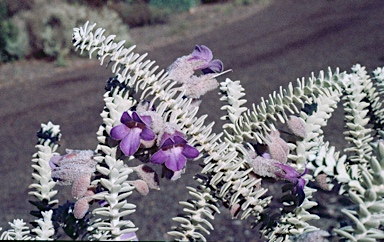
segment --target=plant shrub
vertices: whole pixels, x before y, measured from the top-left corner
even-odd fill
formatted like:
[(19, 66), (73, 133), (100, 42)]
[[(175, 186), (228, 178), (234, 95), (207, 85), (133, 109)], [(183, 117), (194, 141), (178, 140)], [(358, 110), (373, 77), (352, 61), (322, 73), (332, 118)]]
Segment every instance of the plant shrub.
[(0, 62), (5, 62), (14, 60), (20, 58), (22, 55), (22, 49), (18, 45), (20, 44), (19, 31), (17, 27), (9, 19), (6, 5), (3, 1), (0, 5), (0, 30), (1, 28), (0, 35)]
[[(27, 34), (26, 41), (23, 42), (22, 47), (24, 51), (23, 55), (29, 57), (47, 57), (54, 60), (61, 59), (61, 60), (69, 54), (71, 50), (71, 43), (72, 27), (89, 19), (94, 21), (99, 20), (100, 25), (122, 35), (121, 39), (124, 39), (130, 42), (130, 38), (128, 34), (128, 26), (125, 25), (118, 14), (106, 6), (97, 9), (93, 9), (86, 5), (72, 4), (59, 1), (50, 2), (50, 5), (43, 1), (34, 5), (30, 11), (22, 11), (13, 17), (12, 22), (21, 30), (19, 31)], [(128, 43), (130, 46), (132, 43)]]
[(35, 0), (16, 0), (18, 1), (12, 0), (1, 0), (2, 3), (5, 4), (7, 10), (8, 16), (9, 18), (18, 12), (19, 12), (23, 10), (27, 10), (31, 9), (34, 4), (35, 4)]
[(156, 24), (162, 24), (168, 22), (171, 11), (168, 9), (163, 9), (149, 5), (144, 1), (135, 1), (132, 3), (119, 2), (117, 3), (111, 4), (111, 8), (117, 12), (120, 16), (125, 24), (126, 24), (130, 27), (137, 27)]
[(199, 1), (197, 0), (150, 0), (149, 3), (151, 6), (162, 9), (168, 9), (173, 12), (177, 11), (175, 12), (187, 11), (194, 7), (198, 4)]

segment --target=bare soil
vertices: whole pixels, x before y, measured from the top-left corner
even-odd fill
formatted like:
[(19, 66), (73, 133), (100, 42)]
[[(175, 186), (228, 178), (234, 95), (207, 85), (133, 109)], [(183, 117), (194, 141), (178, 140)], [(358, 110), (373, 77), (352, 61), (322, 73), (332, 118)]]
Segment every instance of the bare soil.
[[(335, 69), (339, 67), (341, 71), (348, 70), (356, 63), (364, 64), (369, 72), (384, 64), (384, 21), (382, 17), (384, 6), (380, 0), (358, 1), (316, 0), (275, 1), (268, 5), (255, 5), (243, 8), (226, 5), (213, 5), (197, 8), (194, 14), (188, 13), (181, 19), (175, 18), (176, 24), (165, 26), (146, 27), (142, 29), (132, 29), (132, 36), (138, 45), (137, 50), (142, 53), (149, 51), (149, 59), (156, 60), (160, 68), (165, 68), (177, 58), (191, 52), (195, 44), (204, 44), (211, 48), (215, 57), (223, 61), (226, 69), (234, 70), (225, 76), (235, 80), (241, 80), (247, 94), (248, 107), (279, 88), (302, 77), (309, 77), (312, 71), (317, 76), (320, 70)], [(79, 149), (94, 149), (97, 143), (95, 134), (101, 121), (99, 114), (103, 106), (102, 94), (105, 82), (111, 75), (110, 71), (94, 62), (84, 59), (69, 61), (68, 67), (57, 67), (53, 64), (39, 61), (24, 61), (0, 66), (0, 121), (3, 127), (0, 131), (0, 163), (2, 188), (0, 210), (0, 227), (9, 228), (7, 222), (15, 218), (30, 219), (29, 212), (33, 207), (28, 204), (28, 187), (31, 182), (31, 155), (35, 152), (36, 132), (42, 123), (50, 120), (56, 124), (60, 124), (63, 134), (61, 152), (66, 148)], [(189, 162), (186, 174), (176, 182), (161, 181), (162, 190), (153, 192), (144, 198), (133, 194), (129, 199), (138, 206), (131, 219), (140, 229), (137, 234), (141, 240), (167, 240), (171, 239), (166, 233), (174, 224), (171, 219), (182, 209), (176, 201), (189, 199), (185, 186), (194, 184), (191, 178), (200, 168), (197, 163)], [(231, 220), (228, 212), (224, 208), (213, 222), (215, 230), (207, 237), (209, 241), (261, 241), (256, 231), (250, 229), (250, 221)], [(333, 193), (319, 193), (320, 207), (317, 212), (323, 216), (317, 225), (324, 229), (336, 228), (342, 220), (339, 213), (340, 201)], [(216, 121), (215, 132), (220, 130), (221, 103), (215, 91), (204, 98), (200, 113), (209, 113), (208, 121)], [(339, 148), (344, 145), (342, 117), (343, 112), (339, 109), (328, 123), (332, 129), (325, 132), (331, 144)], [(58, 197), (64, 201), (69, 198), (68, 189)], [(271, 194), (279, 191), (272, 189)]]

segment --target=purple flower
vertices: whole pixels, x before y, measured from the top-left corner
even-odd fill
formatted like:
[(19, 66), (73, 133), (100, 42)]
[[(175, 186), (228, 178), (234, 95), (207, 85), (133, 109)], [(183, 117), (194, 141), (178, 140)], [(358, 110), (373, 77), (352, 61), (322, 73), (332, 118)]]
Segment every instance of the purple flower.
[(150, 141), (155, 139), (155, 133), (147, 126), (151, 125), (152, 121), (150, 116), (139, 116), (136, 112), (132, 112), (132, 116), (129, 115), (128, 112), (124, 112), (120, 120), (121, 124), (116, 126), (111, 129), (110, 135), (113, 139), (117, 140), (121, 140), (120, 145), (121, 150), (126, 156), (130, 156), (134, 154), (139, 148), (141, 140), (146, 141)]
[(176, 171), (180, 171), (185, 165), (188, 158), (196, 158), (199, 154), (197, 149), (187, 144), (187, 141), (183, 137), (181, 133), (176, 131), (174, 134), (165, 133), (162, 135), (160, 148), (150, 159), (151, 162), (155, 164), (161, 164), (165, 163), (165, 165), (169, 170)]
[(196, 45), (194, 50), (191, 55), (192, 57), (188, 60), (201, 60), (205, 62), (206, 63), (201, 66), (200, 66), (195, 70), (197, 70), (201, 69), (204, 74), (220, 72), (224, 70), (222, 61), (218, 60), (219, 59), (212, 60), (213, 56), (212, 52), (207, 46), (203, 45), (199, 46), (200, 45)]
[(288, 165), (276, 162), (274, 162), (274, 165), (279, 168), (280, 168), (279, 171), (275, 171), (276, 176), (288, 181), (295, 185), (294, 190), (293, 188), (293, 193), (298, 195), (299, 203), (300, 206), (304, 200), (305, 197), (304, 188), (306, 182), (305, 181), (302, 177), (307, 172), (307, 168), (306, 167), (305, 171), (301, 174), (292, 167)]

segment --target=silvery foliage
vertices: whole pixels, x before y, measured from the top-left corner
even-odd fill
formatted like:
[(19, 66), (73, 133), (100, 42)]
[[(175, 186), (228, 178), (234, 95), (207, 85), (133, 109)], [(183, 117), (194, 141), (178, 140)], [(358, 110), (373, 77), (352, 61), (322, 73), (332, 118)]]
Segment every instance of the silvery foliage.
[[(104, 96), (105, 106), (101, 114), (103, 121), (97, 133), (99, 144), (95, 149), (96, 175), (90, 184), (104, 186), (104, 191), (93, 195), (92, 199), (105, 201), (109, 205), (101, 207), (94, 206), (92, 212), (94, 216), (89, 227), (91, 240), (120, 239), (125, 235), (134, 233), (138, 229), (128, 216), (135, 211), (136, 205), (128, 202), (135, 187), (128, 182), (128, 178), (135, 168), (117, 157), (118, 145), (110, 145), (108, 136), (112, 127), (118, 123), (122, 113), (143, 100), (149, 100), (151, 104), (156, 106), (156, 112), (166, 120), (172, 120), (188, 137), (188, 143), (198, 148), (203, 165), (201, 172), (195, 176), (196, 187), (186, 187), (191, 198), (181, 202), (184, 214), (172, 219), (180, 224), (168, 232), (177, 240), (188, 240), (205, 241), (213, 227), (210, 221), (219, 213), (219, 204), (227, 205), (233, 217), (253, 220), (255, 224), (263, 222), (263, 212), (271, 202), (272, 197), (267, 195), (267, 189), (262, 187), (263, 177), (255, 174), (251, 156), (257, 155), (253, 144), (272, 144), (268, 136), (278, 126), (289, 124), (297, 139), (286, 143), (290, 150), (286, 162), (300, 172), (308, 171), (303, 177), (307, 183), (304, 188), (305, 198), (302, 204), (282, 214), (272, 226), (265, 226), (261, 231), (268, 241), (306, 241), (311, 238), (325, 239), (329, 232), (351, 241), (376, 241), (384, 238), (383, 226), (384, 220), (384, 134), (382, 130), (384, 119), (381, 99), (384, 93), (384, 69), (377, 68), (372, 79), (361, 65), (354, 65), (351, 73), (327, 70), (316, 77), (312, 74), (308, 80), (298, 79), (295, 85), (291, 82), (286, 89), (281, 88), (249, 109), (245, 107), (244, 90), (239, 81), (226, 80), (220, 83), (222, 107), (227, 113), (222, 119), (226, 121), (220, 134), (212, 133), (213, 123), (205, 124), (206, 115), (196, 117), (198, 106), (190, 107), (192, 100), (184, 95), (185, 91), (172, 80), (167, 78), (168, 73), (154, 65), (154, 61), (144, 60), (146, 56), (133, 53), (133, 47), (124, 49), (124, 42), (114, 43), (115, 36), (104, 36), (101, 28), (94, 30), (95, 24), (91, 25), (87, 22), (83, 27), (74, 29), (73, 42), (77, 50), (89, 52), (90, 58), (94, 52), (102, 63), (112, 64), (112, 70), (123, 87), (107, 91)], [(323, 178), (323, 187), (330, 188), (337, 182), (341, 185), (339, 193), (349, 198), (355, 205), (341, 209), (352, 223), (327, 232), (313, 226), (309, 222), (320, 217), (307, 211), (317, 205), (312, 195), (318, 190), (309, 186), (318, 176)], [(30, 186), (32, 195), (53, 205), (59, 202), (54, 198), (57, 192), (48, 162), (58, 147), (49, 136), (40, 139), (32, 165), (35, 171), (32, 175), (36, 182)], [(16, 219), (10, 224), (12, 228), (2, 233), (1, 239), (53, 239), (52, 212), (45, 212), (32, 234), (25, 222)], [(339, 152), (325, 140), (323, 130), (336, 107), (342, 101), (345, 114), (345, 138), (350, 145)], [(41, 127), (52, 137), (60, 137), (59, 126), (49, 123)], [(130, 89), (140, 93), (140, 98), (134, 99), (130, 95)], [(301, 121), (292, 128), (292, 116)], [(309, 113), (304, 108), (309, 106), (313, 108)], [(292, 206), (291, 202), (282, 206)], [(135, 159), (132, 155), (128, 160)]]

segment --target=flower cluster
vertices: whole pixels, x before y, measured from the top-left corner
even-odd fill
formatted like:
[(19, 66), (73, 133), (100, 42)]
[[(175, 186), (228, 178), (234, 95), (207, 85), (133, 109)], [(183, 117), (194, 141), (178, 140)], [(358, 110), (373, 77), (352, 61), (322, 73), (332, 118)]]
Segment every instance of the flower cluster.
[(277, 160), (272, 159), (268, 153), (264, 153), (260, 156), (256, 155), (256, 153), (252, 151), (249, 151), (251, 159), (248, 161), (253, 169), (254, 173), (262, 177), (270, 177), (276, 179), (282, 179), (290, 182), (294, 185), (292, 193), (298, 195), (298, 205), (301, 205), (304, 200), (305, 196), (304, 191), (304, 187), (306, 183), (302, 176), (307, 172), (300, 173), (294, 168), (291, 165), (282, 163)]
[[(178, 58), (173, 64), (169, 66), (168, 71), (168, 78), (173, 80), (182, 85), (181, 87), (185, 92), (185, 96), (194, 99), (194, 106), (198, 106), (201, 102), (200, 97), (209, 91), (216, 89), (219, 85), (218, 81), (215, 79), (224, 69), (223, 62), (217, 59), (212, 60), (213, 56), (212, 52), (207, 46), (201, 45), (202, 46), (196, 45), (192, 53), (189, 55)], [(195, 72), (200, 70), (203, 74), (201, 75), (196, 75)]]
[[(157, 112), (150, 110), (148, 111), (142, 111), (143, 115), (137, 111), (128, 111), (124, 112), (120, 120), (121, 123), (112, 128), (110, 134), (112, 138), (120, 142), (119, 147), (125, 156), (134, 156), (139, 149), (142, 149), (138, 157), (142, 153), (146, 153), (150, 155), (140, 159), (145, 162), (149, 162), (156, 164), (163, 165), (163, 170), (165, 174), (172, 174), (166, 177), (170, 178), (173, 180), (177, 179), (185, 166), (187, 159), (192, 159), (198, 157), (199, 153), (197, 149), (189, 145), (185, 138), (185, 135), (179, 130), (175, 124), (167, 122), (162, 122), (161, 117), (159, 120)], [(156, 119), (156, 123), (152, 121)], [(158, 133), (154, 133), (155, 129)]]
[(74, 214), (75, 218), (79, 219), (83, 218), (88, 211), (89, 207), (89, 202), (93, 200), (91, 196), (95, 194), (90, 185), (91, 177), (96, 170), (96, 166), (97, 162), (93, 158), (94, 152), (90, 150), (72, 150), (66, 149), (67, 154), (62, 156), (59, 155), (55, 155), (50, 159), (49, 164), (52, 170), (52, 178), (60, 185), (68, 185), (72, 184), (72, 195), (77, 201), (74, 208)]
[[(304, 188), (307, 182), (301, 177), (307, 173), (307, 167), (301, 174), (293, 167), (287, 163), (288, 157), (290, 150), (288, 145), (280, 136), (280, 132), (277, 130), (272, 130), (265, 138), (266, 147), (258, 149), (259, 155), (253, 150), (249, 150), (249, 161), (248, 161), (253, 169), (253, 172), (262, 177), (270, 177), (276, 179), (282, 179), (290, 182), (294, 185), (293, 188), (292, 193), (297, 195), (298, 199), (298, 205), (302, 204), (305, 198)], [(301, 138), (305, 138), (306, 134), (305, 123), (301, 118), (294, 116), (290, 116), (288, 123), (288, 127), (292, 132), (295, 135)]]

